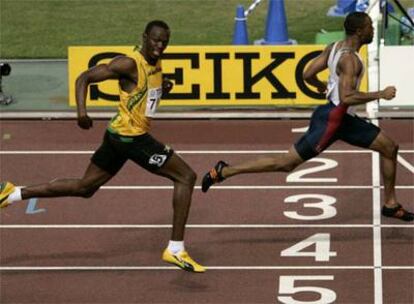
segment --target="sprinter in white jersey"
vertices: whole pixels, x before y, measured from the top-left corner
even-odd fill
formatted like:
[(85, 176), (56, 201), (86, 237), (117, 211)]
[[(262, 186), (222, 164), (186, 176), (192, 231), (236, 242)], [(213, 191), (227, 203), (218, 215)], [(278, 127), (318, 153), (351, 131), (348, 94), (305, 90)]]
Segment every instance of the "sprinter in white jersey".
[[(346, 38), (328, 46), (324, 50), (309, 66), (304, 73), (303, 77), (307, 83), (317, 88), (318, 92), (327, 94), (328, 103), (316, 108), (311, 118), (309, 129), (289, 150), (286, 154), (279, 154), (265, 158), (261, 158), (230, 167), (225, 161), (220, 161), (203, 177), (202, 188), (203, 192), (207, 191), (211, 185), (238, 174), (280, 171), (289, 172), (304, 162), (316, 156), (327, 148), (334, 142), (339, 139), (355, 146), (366, 148), (379, 152), (381, 156), (382, 172), (385, 191), (385, 201), (381, 212), (384, 216), (397, 218), (406, 221), (414, 221), (414, 214), (404, 209), (397, 201), (395, 191), (395, 181), (398, 146), (376, 126), (358, 117), (353, 114), (352, 107), (381, 99), (392, 100), (396, 94), (396, 87), (390, 86), (378, 92), (359, 92), (359, 85), (364, 73), (364, 65), (358, 53), (361, 47), (372, 42), (373, 38), (373, 32), (372, 21), (367, 14), (359, 12), (348, 14), (344, 23)], [(330, 75), (328, 85), (317, 78), (317, 74), (326, 69), (329, 68)]]

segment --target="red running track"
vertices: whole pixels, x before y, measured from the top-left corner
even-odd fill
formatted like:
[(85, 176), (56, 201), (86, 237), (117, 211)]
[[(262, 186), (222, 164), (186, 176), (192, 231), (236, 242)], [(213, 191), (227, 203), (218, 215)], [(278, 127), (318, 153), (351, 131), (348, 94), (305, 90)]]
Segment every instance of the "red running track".
[[(21, 201), (0, 213), (0, 303), (289, 303), (289, 298), (306, 303), (414, 303), (414, 225), (378, 217), (380, 189), (375, 187), (375, 173), (378, 168), (374, 154), (338, 142), (315, 161), (302, 165), (297, 172), (327, 164), (329, 168), (305, 174), (302, 180), (291, 174), (256, 174), (235, 177), (204, 194), (197, 188), (195, 192), (186, 235), (186, 247), (193, 256), (207, 267), (208, 271), (202, 275), (187, 273), (161, 262), (160, 255), (170, 236), (172, 186), (169, 181), (150, 174), (128, 163), (123, 170), (91, 199), (68, 198), (40, 199), (31, 203)], [(106, 122), (95, 122), (95, 127), (88, 131), (79, 130), (74, 121), (0, 121), (1, 150), (0, 177), (22, 185), (44, 182), (56, 177), (80, 176), (89, 162), (90, 154), (100, 143)], [(203, 173), (220, 158), (235, 163), (256, 157), (263, 153), (240, 153), (241, 150), (286, 150), (301, 133), (293, 133), (292, 129), (306, 126), (307, 121), (295, 120), (154, 121), (153, 136), (173, 146), (199, 175), (198, 186)], [(398, 197), (407, 208), (414, 209), (414, 129), (412, 120), (384, 120), (379, 124), (401, 147), (397, 184)], [(45, 270), (41, 267), (58, 267), (54, 270)], [(52, 151), (70, 151), (60, 155)], [(50, 151), (48, 155), (37, 151)]]

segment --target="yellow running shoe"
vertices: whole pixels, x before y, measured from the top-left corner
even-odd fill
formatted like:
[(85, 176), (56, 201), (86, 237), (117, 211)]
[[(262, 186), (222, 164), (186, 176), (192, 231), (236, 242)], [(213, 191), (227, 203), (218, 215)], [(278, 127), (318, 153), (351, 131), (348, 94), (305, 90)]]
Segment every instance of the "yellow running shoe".
[(10, 203), (8, 200), (7, 200), (10, 194), (14, 191), (15, 187), (12, 183), (8, 182), (3, 182), (1, 183), (0, 184), (0, 208), (4, 208), (11, 204)]
[(162, 255), (162, 258), (165, 262), (173, 264), (179, 267), (184, 270), (192, 272), (201, 273), (205, 272), (206, 269), (191, 258), (186, 251), (182, 251), (174, 255), (167, 249), (165, 249)]

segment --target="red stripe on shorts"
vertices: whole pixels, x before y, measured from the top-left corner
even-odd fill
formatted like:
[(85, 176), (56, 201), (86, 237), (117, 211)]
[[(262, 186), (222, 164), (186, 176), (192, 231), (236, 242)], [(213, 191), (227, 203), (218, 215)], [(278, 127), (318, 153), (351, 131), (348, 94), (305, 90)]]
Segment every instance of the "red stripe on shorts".
[(324, 150), (335, 133), (341, 124), (343, 118), (347, 111), (348, 107), (349, 106), (342, 103), (340, 103), (340, 104), (330, 111), (328, 118), (327, 126), (323, 135), (320, 140), (315, 149), (319, 153), (320, 153)]

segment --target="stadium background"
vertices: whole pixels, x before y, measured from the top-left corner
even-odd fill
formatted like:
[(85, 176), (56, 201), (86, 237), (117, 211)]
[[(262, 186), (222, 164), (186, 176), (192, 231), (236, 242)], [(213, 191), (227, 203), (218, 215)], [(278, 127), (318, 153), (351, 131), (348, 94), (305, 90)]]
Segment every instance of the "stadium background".
[[(338, 143), (321, 156), (290, 175), (248, 175), (231, 181), (205, 195), (196, 190), (186, 240), (186, 248), (209, 268), (204, 276), (192, 276), (160, 262), (159, 253), (168, 238), (171, 211), (169, 205), (172, 187), (168, 182), (128, 164), (121, 174), (89, 200), (73, 198), (35, 199), (14, 206), (0, 213), (0, 303), (275, 303), (277, 299), (298, 299), (305, 303), (314, 303), (317, 296), (335, 295), (334, 303), (413, 303), (414, 258), (412, 225), (379, 217), (381, 198), (378, 154)], [(246, 9), (253, 1), (216, 0), (212, 1), (102, 0), (98, 1), (62, 0), (0, 0), (1, 61), (11, 62), (12, 74), (3, 78), (4, 92), (13, 95), (15, 102), (0, 108), (0, 118), (12, 113), (14, 117), (0, 120), (0, 180), (10, 179), (20, 185), (45, 181), (57, 176), (77, 176), (85, 167), (92, 152), (99, 144), (112, 108), (102, 116), (94, 113), (95, 127), (87, 132), (76, 127), (76, 121), (52, 118), (75, 118), (76, 111), (68, 106), (68, 46), (126, 46), (138, 43), (146, 21), (156, 18), (167, 20), (173, 31), (171, 45), (223, 46), (231, 43), (236, 5), (242, 3)], [(188, 119), (156, 119), (153, 128), (154, 135), (171, 144), (200, 175), (221, 156), (234, 164), (262, 154), (281, 153), (305, 130), (312, 109), (278, 108), (268, 109), (267, 113), (302, 119)], [(323, 29), (330, 32), (342, 29), (343, 18), (330, 18), (325, 15), (335, 0), (285, 0), (289, 37), (301, 44), (314, 44), (316, 33)], [(414, 127), (412, 119), (374, 119), (400, 146), (397, 193), (407, 208), (413, 211)], [(268, 1), (264, 0), (248, 19), (250, 41), (263, 38)], [(313, 204), (308, 192), (316, 193), (317, 197), (331, 197), (338, 201), (330, 218), (314, 220), (325, 214), (310, 213)], [(310, 237), (324, 236), (328, 261), (316, 261), (317, 248), (295, 249)], [(253, 118), (269, 118), (253, 109), (236, 113), (239, 118), (246, 114)], [(410, 62), (391, 73), (399, 84), (406, 77), (401, 72)], [(291, 201), (296, 197), (312, 203), (309, 207)], [(399, 109), (397, 115), (414, 115), (412, 109)], [(298, 219), (286, 214), (306, 215), (311, 219)], [(404, 7), (414, 7), (414, 1), (403, 0)], [(207, 108), (204, 114), (213, 116), (217, 112)], [(391, 34), (385, 44), (396, 42)], [(338, 257), (329, 257), (330, 251), (338, 252)], [(298, 257), (299, 253), (308, 253), (309, 257)], [(290, 255), (282, 256), (290, 248)], [(301, 287), (310, 292), (300, 292)]]
[[(11, 76), (3, 78), (3, 91), (13, 96), (15, 102), (8, 106), (2, 106), (2, 112), (17, 111), (74, 111), (68, 105), (69, 96), (67, 59), (69, 46), (130, 46), (140, 43), (142, 31), (148, 20), (159, 18), (164, 20), (171, 26), (172, 32), (170, 46), (204, 45), (213, 46), (228, 45), (232, 43), (236, 6), (242, 4), (246, 10), (253, 1), (249, 0), (209, 0), (205, 1), (191, 0), (156, 0), (152, 1), (134, 0), (111, 1), (45, 0), (34, 1), (28, 0), (1, 0), (1, 36), (0, 59), (13, 63)], [(327, 17), (327, 10), (338, 2), (331, 0), (290, 0), (285, 2), (289, 38), (295, 39), (299, 45), (316, 43), (322, 32), (342, 31), (343, 18)], [(247, 23), (250, 43), (264, 37), (265, 33), (268, 6), (267, 1), (262, 1), (249, 16)], [(396, 42), (392, 32), (386, 38), (386, 44), (391, 44)], [(414, 0), (405, 0), (400, 2), (406, 7), (414, 6)], [(179, 111), (188, 109), (180, 107)], [(405, 40), (405, 44), (413, 42)]]

